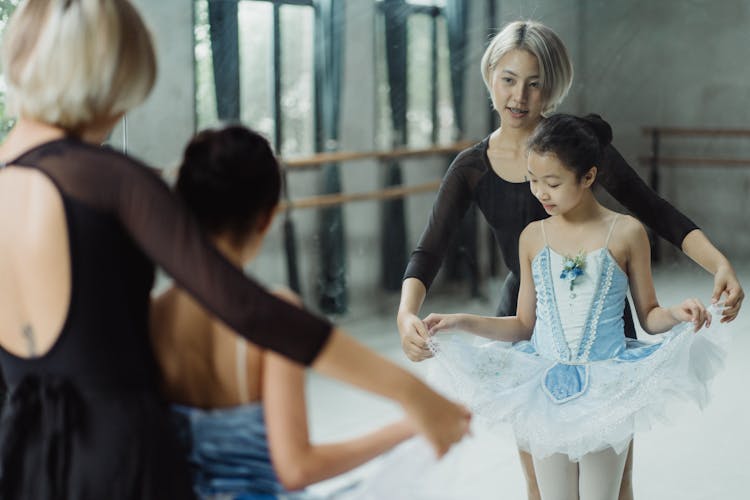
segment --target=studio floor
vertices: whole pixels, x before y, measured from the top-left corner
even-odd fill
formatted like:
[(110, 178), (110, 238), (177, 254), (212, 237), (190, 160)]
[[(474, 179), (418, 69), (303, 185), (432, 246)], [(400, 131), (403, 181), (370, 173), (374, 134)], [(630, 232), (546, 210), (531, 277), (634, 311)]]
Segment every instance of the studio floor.
[[(673, 423), (657, 426), (653, 430), (636, 435), (633, 475), (635, 498), (639, 500), (740, 500), (750, 498), (750, 472), (747, 465), (747, 451), (750, 446), (750, 305), (746, 303), (745, 309), (729, 327), (734, 335), (725, 370), (713, 381), (711, 402), (705, 410), (689, 409), (676, 416)], [(525, 500), (524, 480), (511, 433), (475, 428), (472, 437), (466, 439), (420, 480), (424, 484), (418, 499)], [(313, 439), (317, 441), (330, 441), (354, 436), (400, 417), (400, 409), (388, 402), (311, 372), (308, 379), (308, 399)], [(380, 314), (352, 313), (338, 322), (363, 343), (421, 376), (426, 376), (430, 361), (412, 364), (401, 351), (395, 320), (397, 298), (393, 298), (393, 308)], [(691, 265), (670, 265), (655, 268), (655, 279), (658, 297), (662, 304), (670, 305), (690, 296), (708, 300), (712, 289), (712, 280), (708, 274)], [(499, 283), (490, 283), (486, 289), (487, 300), (469, 300), (465, 291), (429, 297), (423, 310), (425, 315), (432, 311), (492, 314)], [(342, 477), (313, 486), (311, 491), (324, 496), (359, 478), (374, 474), (383, 458), (376, 460)], [(745, 288), (750, 291), (750, 262), (736, 266)], [(417, 499), (416, 495), (405, 491), (401, 496), (404, 500)], [(441, 485), (430, 491), (430, 485), (434, 482)]]

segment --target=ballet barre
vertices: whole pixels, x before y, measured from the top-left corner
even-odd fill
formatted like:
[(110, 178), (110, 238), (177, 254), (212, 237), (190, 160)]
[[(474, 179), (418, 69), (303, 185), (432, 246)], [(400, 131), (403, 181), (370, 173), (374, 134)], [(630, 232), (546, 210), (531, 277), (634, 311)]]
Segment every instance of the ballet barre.
[[(667, 137), (680, 138), (692, 137), (705, 138), (739, 138), (750, 139), (750, 129), (706, 128), (672, 127), (642, 127), (642, 133), (651, 138), (651, 151), (649, 156), (642, 156), (638, 158), (639, 163), (650, 167), (649, 182), (652, 189), (658, 194), (660, 189), (660, 167), (707, 166), (738, 167), (750, 167), (750, 158), (713, 157), (691, 156), (673, 156), (661, 154), (662, 140)], [(652, 241), (652, 256), (654, 261), (658, 261), (660, 257), (659, 247), (655, 237)]]
[(285, 178), (295, 172), (321, 168), (326, 165), (346, 163), (346, 168), (350, 168), (354, 163), (366, 160), (377, 160), (378, 168), (389, 164), (393, 161), (426, 157), (454, 155), (478, 142), (476, 141), (462, 141), (451, 144), (423, 148), (398, 148), (386, 151), (344, 152), (326, 152), (304, 157), (282, 158), (281, 162), (284, 179), (283, 199), (276, 211), (283, 214), (283, 236), (289, 287), (301, 294), (297, 257), (296, 232), (291, 214), (294, 210), (307, 209), (322, 209), (365, 201), (382, 201), (398, 199), (421, 193), (433, 192), (439, 189), (442, 179), (436, 179), (416, 185), (398, 185), (362, 192), (349, 193), (337, 192), (294, 199), (290, 197), (289, 188)]
[(398, 148), (387, 151), (349, 152), (337, 152), (319, 153), (311, 156), (291, 158), (283, 160), (283, 167), (289, 171), (300, 169), (315, 168), (325, 164), (374, 159), (384, 162), (390, 160), (450, 154), (457, 153), (475, 144), (478, 141), (462, 141), (451, 144), (426, 148)]
[(314, 196), (292, 201), (280, 203), (278, 210), (284, 211), (290, 208), (297, 209), (322, 208), (339, 205), (351, 202), (394, 199), (403, 197), (414, 194), (435, 191), (439, 188), (441, 181), (440, 179), (429, 182), (410, 186), (399, 186), (366, 192), (343, 194), (334, 194)]
[[(375, 159), (384, 164), (389, 161), (402, 159), (455, 154), (475, 144), (478, 141), (461, 141), (448, 145), (412, 149), (404, 148), (399, 148), (387, 151), (351, 152), (339, 152), (321, 153), (305, 157), (292, 158), (282, 160), (283, 167), (286, 173), (290, 173), (304, 169), (317, 168), (325, 164), (362, 161)], [(410, 186), (397, 186), (357, 193), (337, 193), (294, 199), (287, 198), (279, 205), (279, 210), (322, 208), (346, 204), (352, 202), (393, 199), (426, 192), (436, 191), (439, 187), (441, 179), (437, 179), (426, 183)]]

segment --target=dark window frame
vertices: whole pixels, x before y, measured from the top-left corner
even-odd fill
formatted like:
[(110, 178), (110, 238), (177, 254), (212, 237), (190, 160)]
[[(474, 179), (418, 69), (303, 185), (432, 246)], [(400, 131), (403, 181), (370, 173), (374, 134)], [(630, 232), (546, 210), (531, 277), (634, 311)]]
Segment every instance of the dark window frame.
[[(318, 12), (314, 0), (193, 0), (193, 47), (196, 43), (195, 30), (197, 20), (195, 11), (198, 1), (204, 1), (208, 4), (212, 2), (234, 2), (238, 4), (245, 2), (271, 3), (273, 7), (272, 14), (272, 49), (271, 54), (272, 70), (271, 106), (274, 123), (273, 147), (277, 154), (281, 154), (283, 139), (284, 117), (281, 104), (282, 60), (283, 56), (282, 48), (280, 11), (283, 6), (296, 6), (309, 7), (313, 9), (313, 15), (317, 18)], [(198, 126), (197, 107), (197, 84), (193, 91), (194, 98), (195, 120), (196, 127)], [(315, 84), (318, 76), (318, 68), (313, 65), (312, 83), (314, 95)], [(313, 128), (318, 121), (319, 110), (314, 106), (312, 120)], [(316, 146), (318, 132), (313, 130), (314, 149)], [(193, 67), (197, 69), (197, 61), (193, 51)], [(316, 41), (313, 39), (313, 47)]]
[[(431, 18), (430, 45), (430, 55), (431, 59), (430, 66), (430, 115), (432, 123), (431, 138), (431, 145), (437, 145), (439, 139), (440, 125), (438, 113), (438, 98), (440, 90), (438, 75), (438, 19), (441, 18), (445, 19), (445, 8), (440, 6), (415, 4), (411, 3), (406, 0), (405, 7), (407, 10), (407, 19), (414, 15), (425, 15)], [(377, 5), (378, 15), (383, 15), (384, 4), (381, 0), (377, 0)], [(408, 82), (404, 82), (404, 85), (408, 87)], [(409, 62), (407, 58), (407, 67)]]

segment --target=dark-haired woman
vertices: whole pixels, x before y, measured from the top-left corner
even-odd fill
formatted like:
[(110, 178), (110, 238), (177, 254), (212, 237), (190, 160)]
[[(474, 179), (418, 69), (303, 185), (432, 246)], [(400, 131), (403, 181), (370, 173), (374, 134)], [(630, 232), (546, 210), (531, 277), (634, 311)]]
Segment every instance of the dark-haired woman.
[[(290, 492), (347, 471), (380, 454), (413, 435), (413, 426), (407, 421), (400, 421), (361, 437), (338, 443), (315, 445), (311, 443), (308, 430), (303, 367), (239, 338), (233, 331), (181, 289), (173, 286), (153, 302), (151, 328), (153, 344), (162, 369), (165, 393), (176, 404), (174, 412), (188, 448), (188, 457), (194, 472), (195, 489), (202, 498), (242, 498), (304, 498), (304, 494)], [(186, 148), (176, 184), (177, 193), (222, 254), (239, 267), (253, 259), (259, 250), (277, 208), (281, 179), (278, 164), (267, 141), (256, 133), (239, 126), (199, 133)], [(299, 305), (299, 300), (289, 292), (280, 292), (282, 297)]]
[[(555, 115), (542, 121), (529, 140), (528, 176), (534, 197), (549, 217), (529, 224), (519, 236), (520, 288), (516, 315), (501, 317), (486, 317), (467, 314), (431, 314), (423, 321), (432, 336), (444, 330), (459, 330), (499, 341), (477, 346), (462, 339), (448, 340), (433, 336), (432, 347), (448, 387), (473, 408), (480, 419), (511, 424), (519, 446), (532, 455), (541, 497), (545, 500), (616, 500), (632, 434), (663, 420), (672, 402), (693, 401), (702, 406), (706, 401), (707, 387), (726, 353), (727, 330), (716, 325), (706, 332), (713, 318), (700, 301), (691, 298), (671, 307), (662, 307), (657, 300), (651, 273), (649, 242), (644, 228), (635, 218), (605, 209), (592, 194), (603, 149), (612, 138), (610, 126), (596, 116), (581, 119), (570, 115)], [(629, 290), (640, 324), (648, 334), (664, 333), (655, 344), (626, 339), (621, 307)]]
[[(527, 177), (526, 142), (542, 117), (551, 113), (567, 94), (572, 81), (573, 69), (564, 44), (552, 30), (540, 23), (518, 21), (509, 24), (492, 39), (482, 58), (481, 71), (494, 107), (500, 118), (501, 126), (481, 142), (459, 154), (445, 175), (427, 225), (405, 271), (397, 322), (404, 352), (413, 362), (432, 357), (427, 345), (428, 331), (418, 314), (427, 292), (441, 265), (445, 251), (469, 206), (476, 204), (491, 227), (509, 271), (501, 295), (497, 315), (513, 315), (516, 311), (519, 286), (519, 236), (528, 223), (548, 216), (530, 192)], [(723, 297), (726, 305), (721, 321), (731, 321), (736, 317), (745, 295), (730, 263), (711, 243), (695, 224), (650, 189), (611, 144), (604, 151), (598, 170), (598, 183), (626, 208), (657, 234), (672, 243), (714, 276), (713, 300)], [(530, 500), (539, 498), (530, 456), (521, 452)], [(634, 338), (635, 332), (629, 308), (623, 304), (627, 336)], [(623, 481), (623, 500), (632, 498), (628, 464)]]

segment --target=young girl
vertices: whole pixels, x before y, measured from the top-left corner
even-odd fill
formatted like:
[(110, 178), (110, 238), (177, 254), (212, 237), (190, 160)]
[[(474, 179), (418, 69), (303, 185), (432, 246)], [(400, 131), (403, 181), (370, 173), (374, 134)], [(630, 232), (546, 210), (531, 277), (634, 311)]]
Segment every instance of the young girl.
[[(152, 341), (162, 369), (165, 391), (170, 400), (180, 404), (172, 409), (189, 449), (189, 459), (194, 471), (194, 486), (201, 498), (309, 498), (304, 493), (288, 494), (311, 484), (347, 471), (382, 453), (414, 434), (414, 426), (404, 419), (363, 436), (343, 442), (318, 445), (310, 442), (307, 422), (304, 367), (238, 337), (232, 330), (180, 288), (173, 287), (154, 300), (151, 321)], [(222, 254), (240, 267), (256, 255), (271, 224), (278, 200), (281, 181), (278, 164), (267, 141), (259, 135), (243, 127), (232, 126), (219, 130), (207, 130), (197, 135), (186, 148), (176, 187), (177, 192)], [(281, 297), (299, 306), (301, 302), (290, 292), (278, 292)]]
[[(643, 226), (632, 217), (613, 212), (600, 205), (591, 192), (603, 150), (613, 138), (609, 125), (594, 114), (583, 119), (561, 114), (543, 120), (529, 139), (528, 174), (531, 190), (550, 218), (529, 224), (521, 234), (519, 248), (521, 279), (516, 317), (483, 317), (465, 314), (430, 314), (424, 321), (431, 335), (444, 330), (461, 330), (492, 339), (517, 342), (512, 346), (495, 342), (479, 346), (433, 339), (432, 348), (441, 364), (439, 371), (470, 404), (480, 418), (511, 423), (520, 447), (532, 454), (542, 499), (616, 499), (632, 432), (662, 414), (669, 395), (705, 402), (707, 381), (716, 370), (724, 352), (719, 343), (725, 333), (689, 333), (711, 324), (712, 316), (696, 298), (672, 307), (661, 307), (656, 298), (650, 270), (649, 243)], [(668, 332), (659, 343), (648, 344), (625, 338), (622, 306), (629, 286), (640, 324), (649, 334)]]

